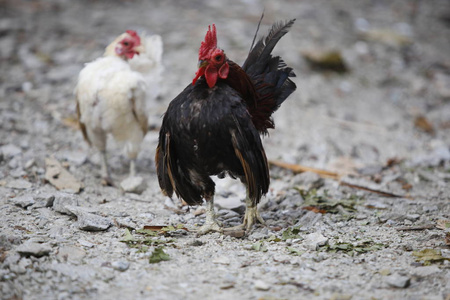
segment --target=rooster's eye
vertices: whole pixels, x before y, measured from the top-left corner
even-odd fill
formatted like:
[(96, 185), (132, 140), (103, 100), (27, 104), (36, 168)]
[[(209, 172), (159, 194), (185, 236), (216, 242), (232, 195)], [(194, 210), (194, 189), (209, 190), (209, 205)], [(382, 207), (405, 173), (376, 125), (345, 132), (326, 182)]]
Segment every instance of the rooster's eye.
[(222, 56), (220, 55), (218, 55), (214, 58), (218, 61), (220, 61), (222, 58)]
[(124, 47), (125, 46), (129, 46), (129, 42), (123, 42)]

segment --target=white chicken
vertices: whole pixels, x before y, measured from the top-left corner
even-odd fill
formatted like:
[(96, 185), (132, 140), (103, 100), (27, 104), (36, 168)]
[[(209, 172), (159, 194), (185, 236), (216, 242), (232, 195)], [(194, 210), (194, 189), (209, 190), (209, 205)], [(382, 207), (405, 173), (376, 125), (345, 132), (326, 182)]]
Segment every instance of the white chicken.
[(128, 30), (115, 39), (105, 50), (104, 56), (86, 64), (80, 73), (75, 91), (79, 124), (84, 137), (89, 144), (97, 148), (101, 154), (101, 169), (102, 183), (106, 185), (113, 185), (111, 178), (107, 161), (106, 150), (107, 135), (111, 134), (115, 141), (123, 145), (126, 154), (130, 160), (130, 177), (136, 176), (135, 163), (141, 143), (147, 131), (148, 119), (148, 107), (147, 102), (155, 99), (159, 92), (159, 85), (163, 68), (161, 63), (162, 49), (162, 42), (160, 36), (152, 36), (141, 40), (140, 36), (134, 31)]

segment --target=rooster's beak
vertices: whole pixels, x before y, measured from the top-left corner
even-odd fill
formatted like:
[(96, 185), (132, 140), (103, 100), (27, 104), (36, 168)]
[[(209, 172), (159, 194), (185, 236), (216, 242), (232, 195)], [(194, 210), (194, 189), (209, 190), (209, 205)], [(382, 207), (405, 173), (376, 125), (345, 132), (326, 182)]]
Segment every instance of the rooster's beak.
[(208, 61), (204, 60), (199, 60), (198, 63), (198, 67), (199, 69), (207, 66), (208, 65)]

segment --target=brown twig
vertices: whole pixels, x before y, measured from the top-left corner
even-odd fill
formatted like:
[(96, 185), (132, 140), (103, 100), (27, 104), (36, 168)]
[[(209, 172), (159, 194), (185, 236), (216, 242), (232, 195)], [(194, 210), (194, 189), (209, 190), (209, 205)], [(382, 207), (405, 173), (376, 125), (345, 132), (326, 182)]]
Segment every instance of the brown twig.
[(427, 225), (415, 226), (406, 226), (394, 228), (398, 231), (416, 231), (430, 229), (434, 229), (435, 227), (435, 225), (433, 224), (425, 224)]
[(275, 166), (293, 171), (294, 173), (311, 172), (315, 173), (324, 178), (328, 178), (338, 180), (342, 176), (337, 173), (320, 169), (305, 166), (296, 164), (291, 164), (275, 160), (269, 160), (269, 164)]
[(269, 160), (269, 164), (282, 168), (290, 170), (295, 173), (310, 172), (316, 173), (323, 178), (327, 178), (331, 179), (338, 180), (340, 185), (363, 190), (369, 192), (376, 193), (385, 197), (402, 198), (412, 199), (410, 196), (400, 195), (392, 193), (371, 188), (343, 181), (340, 179), (344, 176), (335, 172), (328, 171), (305, 166), (297, 164), (291, 164), (275, 160)]

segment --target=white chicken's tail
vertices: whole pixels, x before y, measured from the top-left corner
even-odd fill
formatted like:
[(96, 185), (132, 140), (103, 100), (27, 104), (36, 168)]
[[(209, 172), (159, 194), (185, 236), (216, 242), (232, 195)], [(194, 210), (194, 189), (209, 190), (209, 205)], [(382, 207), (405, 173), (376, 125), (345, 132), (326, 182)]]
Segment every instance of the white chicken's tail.
[(147, 101), (152, 101), (157, 98), (160, 92), (160, 86), (162, 79), (162, 74), (164, 70), (164, 66), (162, 64), (163, 44), (161, 36), (157, 35), (146, 36), (145, 34), (141, 34), (141, 42), (145, 50), (139, 55), (135, 55), (129, 62), (132, 69), (142, 74), (145, 80), (147, 86), (146, 89)]

